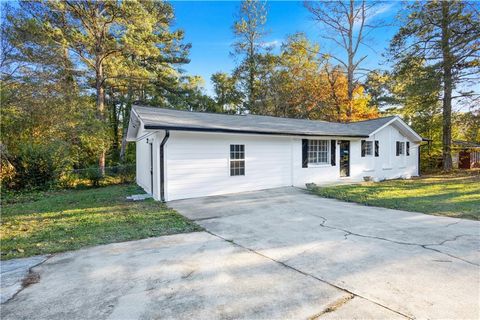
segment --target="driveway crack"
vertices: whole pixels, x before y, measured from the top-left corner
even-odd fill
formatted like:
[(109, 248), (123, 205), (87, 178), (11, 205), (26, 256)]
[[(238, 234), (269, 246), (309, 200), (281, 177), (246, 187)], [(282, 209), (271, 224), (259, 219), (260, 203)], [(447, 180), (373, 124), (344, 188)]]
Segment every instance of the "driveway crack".
[(437, 249), (428, 247), (427, 245), (422, 245), (421, 247), (425, 248), (424, 249), (433, 251), (441, 254), (446, 255), (452, 258), (457, 259), (469, 264), (476, 266), (480, 266), (480, 264), (475, 263), (462, 258), (445, 252), (443, 252)]
[(44, 260), (28, 268), (28, 271), (25, 277), (22, 279), (21, 288), (16, 292), (9, 298), (2, 303), (3, 304), (7, 303), (12, 300), (21, 292), (27, 287), (32, 284), (37, 283), (40, 281), (40, 277), (38, 273), (33, 273), (33, 269), (41, 265), (54, 256), (54, 254), (53, 254), (46, 256)]
[[(326, 280), (309, 273), (301, 270), (289, 265), (284, 262), (275, 259), (261, 253), (253, 249), (249, 248), (237, 243), (233, 240), (225, 238), (208, 230), (204, 230), (209, 234), (232, 244), (245, 250), (249, 251), (262, 257), (270, 260), (284, 267), (316, 280), (327, 284), (337, 289), (342, 291), (349, 295), (346, 297), (352, 296), (352, 298), (356, 296), (364, 299), (369, 301), (374, 304), (400, 315), (408, 319), (414, 319), (414, 317), (405, 314), (375, 301), (368, 299), (368, 298), (350, 291)], [(325, 312), (331, 305), (319, 314), (313, 316), (309, 319), (314, 319), (323, 314), (328, 312)], [(348, 298), (345, 302), (349, 300)]]
[(323, 315), (327, 313), (330, 313), (335, 311), (351, 300), (355, 297), (352, 293), (348, 295), (343, 297), (337, 300), (330, 304), (323, 310), (321, 312), (314, 315), (308, 318), (310, 320), (318, 319), (319, 318)]
[(448, 242), (455, 241), (462, 237), (474, 236), (470, 234), (465, 234), (457, 235), (450, 239), (445, 239), (438, 243), (426, 244), (413, 243), (409, 242), (399, 241), (381, 237), (361, 234), (350, 231), (342, 228), (334, 227), (326, 225), (328, 220), (324, 216), (314, 215), (324, 220), (318, 225), (321, 227), (344, 232), (344, 239), (346, 240), (348, 236), (352, 235), (354, 236), (380, 240), (402, 245), (415, 246), (421, 247), (421, 248), (432, 251), (449, 256), (449, 257), (460, 260), (466, 263), (476, 266), (480, 266), (479, 264), (472, 262), (457, 256), (452, 255), (435, 248), (431, 248), (431, 246), (441, 246)]
[(453, 225), (455, 225), (463, 221), (460, 220), (452, 223), (450, 223), (444, 226), (445, 227), (449, 227)]

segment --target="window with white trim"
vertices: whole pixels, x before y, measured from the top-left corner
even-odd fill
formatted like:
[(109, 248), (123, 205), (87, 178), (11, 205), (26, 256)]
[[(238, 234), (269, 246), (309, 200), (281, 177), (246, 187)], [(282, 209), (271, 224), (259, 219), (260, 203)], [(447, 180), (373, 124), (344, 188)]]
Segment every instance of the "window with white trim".
[(245, 147), (246, 146), (237, 144), (235, 145), (230, 145), (230, 176), (244, 176), (245, 174)]
[(329, 140), (308, 140), (308, 164), (316, 165), (320, 165), (329, 164)]
[(398, 154), (400, 155), (404, 155), (405, 153), (405, 142), (399, 142), (399, 144), (398, 149), (399, 147)]
[(372, 156), (373, 154), (373, 141), (364, 141), (362, 144), (362, 156)]

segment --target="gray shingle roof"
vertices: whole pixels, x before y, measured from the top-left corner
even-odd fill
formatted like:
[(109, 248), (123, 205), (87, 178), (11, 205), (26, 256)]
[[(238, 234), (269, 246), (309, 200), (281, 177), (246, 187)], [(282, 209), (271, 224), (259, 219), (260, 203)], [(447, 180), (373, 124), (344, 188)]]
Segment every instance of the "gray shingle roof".
[(208, 131), (229, 132), (248, 133), (317, 136), (367, 137), (373, 132), (395, 118), (395, 116), (385, 117), (364, 121), (348, 123), (340, 123), (312, 120), (287, 118), (253, 115), (230, 115), (217, 113), (195, 112), (139, 106), (134, 106), (135, 112), (144, 124), (145, 129), (164, 129), (194, 131)]
[(453, 139), (452, 143), (457, 146), (461, 147), (470, 148), (480, 148), (480, 144), (475, 142), (470, 141), (454, 140)]

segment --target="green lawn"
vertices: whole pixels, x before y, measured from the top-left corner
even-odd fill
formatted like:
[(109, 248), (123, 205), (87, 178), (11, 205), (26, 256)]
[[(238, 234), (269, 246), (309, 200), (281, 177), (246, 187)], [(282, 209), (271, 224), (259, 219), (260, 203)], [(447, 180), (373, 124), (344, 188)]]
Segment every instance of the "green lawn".
[(317, 187), (314, 192), (321, 196), (359, 203), (367, 205), (419, 212), (430, 214), (480, 220), (480, 171), (462, 172), (449, 175), (430, 175), (408, 180), (393, 180), (375, 183), (373, 182), (363, 183), (359, 185), (343, 185), (327, 187)]
[(150, 199), (138, 202), (128, 202), (124, 200), (127, 195), (142, 193), (139, 188), (133, 185), (118, 185), (91, 189), (58, 191), (17, 197), (12, 204), (12, 199), (3, 199), (0, 231), (1, 235), (1, 260), (78, 249), (82, 247), (165, 235), (200, 230), (198, 226), (165, 205)]

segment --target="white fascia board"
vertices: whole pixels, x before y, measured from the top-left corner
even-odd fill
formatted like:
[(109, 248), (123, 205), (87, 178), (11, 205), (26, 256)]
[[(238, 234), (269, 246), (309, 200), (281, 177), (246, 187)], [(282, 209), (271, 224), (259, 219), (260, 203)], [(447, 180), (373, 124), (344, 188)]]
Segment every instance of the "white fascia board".
[(403, 128), (413, 136), (414, 136), (416, 141), (420, 142), (423, 140), (421, 136), (418, 134), (407, 124), (399, 117), (397, 117), (398, 122), (402, 125)]
[[(215, 135), (238, 136), (240, 135), (264, 137), (264, 136), (271, 137), (275, 137), (281, 139), (289, 138), (300, 139), (308, 139), (313, 140), (317, 139), (324, 140), (359, 140), (368, 138), (368, 136), (355, 137), (351, 136), (344, 136), (338, 135), (334, 136), (326, 135), (293, 135), (289, 134), (281, 135), (264, 133), (266, 134), (237, 132), (205, 131), (187, 130), (183, 130), (167, 129), (171, 132), (175, 132), (189, 134), (196, 134)], [(166, 129), (145, 129), (143, 131), (144, 133), (157, 132), (162, 132)]]
[(142, 124), (140, 119), (132, 107), (127, 131), (127, 136), (126, 140), (131, 142), (132, 141), (136, 141), (139, 130), (141, 128)]

